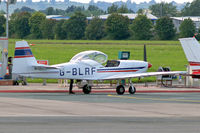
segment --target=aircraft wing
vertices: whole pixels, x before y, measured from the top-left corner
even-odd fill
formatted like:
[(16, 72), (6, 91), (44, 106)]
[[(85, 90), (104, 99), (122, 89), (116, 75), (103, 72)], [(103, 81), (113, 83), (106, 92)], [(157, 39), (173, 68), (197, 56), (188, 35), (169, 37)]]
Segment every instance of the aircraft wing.
[(105, 80), (118, 79), (134, 78), (143, 77), (155, 76), (164, 75), (185, 75), (188, 73), (185, 71), (170, 71), (168, 72), (149, 72), (143, 73), (131, 74), (127, 74), (121, 75), (123, 74), (118, 75), (114, 75), (104, 78)]

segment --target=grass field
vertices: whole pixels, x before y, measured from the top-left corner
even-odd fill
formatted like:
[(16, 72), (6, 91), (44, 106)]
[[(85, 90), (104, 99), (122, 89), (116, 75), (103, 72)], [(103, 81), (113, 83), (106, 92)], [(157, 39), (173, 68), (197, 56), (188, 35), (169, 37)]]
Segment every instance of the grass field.
[[(148, 71), (157, 71), (158, 67), (161, 66), (167, 66), (171, 67), (172, 70), (186, 70), (185, 66), (187, 63), (184, 53), (180, 44), (179, 41), (123, 41), (96, 41), (80, 40), (76, 41), (64, 40), (27, 40), (29, 44), (36, 44), (35, 46), (31, 46), (32, 51), (37, 60), (49, 60), (50, 65), (55, 64), (66, 62), (67, 62), (76, 54), (82, 51), (89, 50), (98, 50), (103, 52), (107, 54), (108, 55), (108, 59), (117, 59), (118, 57), (118, 51), (130, 51), (131, 53), (131, 59), (139, 60), (143, 60), (143, 45), (146, 44), (147, 46), (147, 60), (153, 65), (151, 69)], [(17, 40), (9, 40), (9, 56), (13, 56), (14, 54), (14, 47), (15, 41), (19, 41)]]

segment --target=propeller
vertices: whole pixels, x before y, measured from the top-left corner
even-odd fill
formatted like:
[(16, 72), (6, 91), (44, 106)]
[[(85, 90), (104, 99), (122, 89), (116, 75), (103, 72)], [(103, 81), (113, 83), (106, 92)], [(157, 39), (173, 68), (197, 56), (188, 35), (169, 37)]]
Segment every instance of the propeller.
[[(144, 61), (147, 62), (147, 58), (146, 45), (144, 43)], [(152, 66), (152, 64), (148, 62), (148, 68), (151, 68)]]
[(144, 43), (144, 61), (147, 62), (147, 58), (146, 51), (146, 45)]

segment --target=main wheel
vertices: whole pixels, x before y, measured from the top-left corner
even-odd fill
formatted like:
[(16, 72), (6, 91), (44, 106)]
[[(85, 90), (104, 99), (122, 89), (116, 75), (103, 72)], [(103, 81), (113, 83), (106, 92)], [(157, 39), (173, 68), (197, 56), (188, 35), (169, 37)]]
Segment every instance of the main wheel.
[(17, 81), (13, 81), (13, 85), (19, 85), (19, 82)]
[(134, 94), (136, 92), (136, 88), (134, 86), (130, 86), (129, 88), (129, 92), (130, 94)]
[(119, 85), (118, 87), (117, 85), (116, 91), (118, 95), (123, 95), (125, 91), (125, 89), (123, 85)]
[(26, 81), (22, 81), (22, 85), (26, 86), (27, 84), (27, 82)]
[(90, 94), (91, 90), (91, 86), (87, 85), (84, 85), (83, 88), (83, 93), (86, 94)]

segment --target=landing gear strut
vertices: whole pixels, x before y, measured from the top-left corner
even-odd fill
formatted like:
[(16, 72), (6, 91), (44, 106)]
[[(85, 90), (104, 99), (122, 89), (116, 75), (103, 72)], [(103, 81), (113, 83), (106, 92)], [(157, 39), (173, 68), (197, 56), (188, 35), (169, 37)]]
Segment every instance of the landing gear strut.
[(131, 94), (135, 94), (136, 90), (136, 88), (134, 87), (131, 79), (129, 79), (129, 85), (130, 83), (129, 92)]

